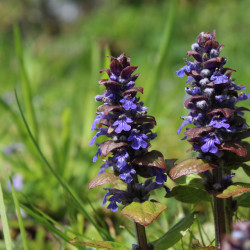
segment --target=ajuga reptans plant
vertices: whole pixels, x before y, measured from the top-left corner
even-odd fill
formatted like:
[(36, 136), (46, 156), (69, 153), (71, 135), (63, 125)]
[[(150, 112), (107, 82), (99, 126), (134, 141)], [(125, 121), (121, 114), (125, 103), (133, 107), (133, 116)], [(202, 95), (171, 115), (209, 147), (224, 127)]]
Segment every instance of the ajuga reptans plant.
[[(158, 151), (154, 150), (149, 152), (150, 141), (156, 137), (156, 133), (153, 133), (152, 130), (156, 124), (155, 118), (147, 114), (147, 110), (137, 93), (143, 94), (143, 87), (135, 87), (135, 82), (140, 74), (133, 74), (137, 67), (135, 66), (130, 66), (130, 58), (122, 54), (117, 58), (111, 57), (110, 69), (104, 69), (99, 72), (106, 72), (110, 79), (101, 79), (98, 83), (106, 88), (101, 95), (97, 95), (95, 99), (103, 104), (97, 108), (97, 115), (91, 129), (98, 131), (90, 142), (90, 145), (94, 144), (97, 137), (104, 135), (108, 140), (101, 143), (97, 143), (99, 149), (93, 159), (94, 163), (100, 155), (103, 162), (98, 176), (91, 181), (90, 188), (103, 184), (120, 180), (125, 184), (123, 188), (104, 188), (107, 192), (103, 199), (103, 205), (108, 202), (108, 208), (114, 212), (118, 210), (119, 203), (125, 206), (122, 213), (132, 218), (137, 222), (143, 225), (152, 223), (140, 223), (138, 219), (133, 218), (134, 215), (127, 212), (129, 205), (134, 206), (139, 203), (144, 204), (145, 201), (149, 201), (150, 191), (163, 187), (168, 191), (167, 187), (163, 185), (167, 178), (164, 172), (165, 166), (163, 155)], [(167, 209), (165, 205), (161, 204), (158, 212)], [(146, 178), (144, 182), (140, 183), (139, 176)], [(153, 202), (154, 206), (159, 206), (160, 203)]]
[(219, 220), (220, 226), (217, 225), (216, 232), (218, 245), (220, 245), (221, 239), (226, 229), (225, 223), (231, 224), (221, 217), (217, 213), (225, 214), (225, 205), (222, 198), (227, 198), (227, 213), (230, 214), (232, 220), (232, 213), (236, 208), (236, 203), (231, 198), (234, 194), (232, 193), (226, 197), (222, 196), (223, 191), (233, 184), (231, 178), (235, 175), (230, 172), (232, 164), (234, 166), (234, 170), (241, 166), (247, 167), (243, 163), (249, 160), (249, 144), (241, 140), (250, 136), (248, 126), (244, 117), (244, 112), (250, 110), (237, 104), (248, 99), (250, 95), (240, 92), (246, 87), (235, 84), (232, 74), (236, 70), (225, 67), (228, 58), (219, 56), (223, 46), (215, 40), (215, 32), (210, 33), (202, 32), (198, 35), (196, 43), (192, 44), (192, 50), (187, 52), (188, 57), (193, 57), (194, 60), (186, 60), (186, 65), (176, 72), (179, 77), (187, 76), (186, 84), (189, 85), (185, 89), (186, 93), (191, 96), (184, 103), (185, 108), (190, 110), (187, 116), (182, 117), (183, 121), (177, 133), (179, 134), (184, 126), (191, 124), (195, 126), (186, 129), (184, 138), (192, 145), (193, 151), (198, 152), (198, 157), (185, 160), (176, 166), (171, 170), (170, 174), (174, 179), (183, 175), (194, 173), (203, 173), (205, 188), (209, 193), (214, 195), (215, 207), (215, 220)]

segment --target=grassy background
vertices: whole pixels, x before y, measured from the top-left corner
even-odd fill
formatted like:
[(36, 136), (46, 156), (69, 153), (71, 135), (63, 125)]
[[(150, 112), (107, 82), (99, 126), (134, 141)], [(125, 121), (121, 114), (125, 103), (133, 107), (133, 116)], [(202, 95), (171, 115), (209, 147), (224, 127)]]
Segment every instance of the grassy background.
[[(152, 144), (152, 148), (160, 150), (166, 158), (184, 159), (189, 155), (185, 152), (189, 147), (187, 143), (179, 140), (182, 136), (177, 136), (176, 131), (181, 123), (180, 116), (188, 114), (183, 107), (185, 80), (177, 78), (175, 71), (182, 67), (187, 50), (201, 31), (211, 31), (215, 28), (217, 41), (225, 45), (221, 55), (228, 58), (227, 66), (238, 70), (234, 75), (237, 84), (246, 85), (249, 93), (250, 66), (249, 62), (250, 52), (249, 48), (250, 6), (247, 0), (233, 0), (229, 1), (217, 0), (206, 1), (198, 0), (178, 0), (174, 16), (170, 1), (120, 1), (116, 0), (100, 1), (72, 1), (78, 12), (77, 18), (70, 23), (55, 13), (62, 12), (65, 1), (12, 1), (0, 2), (0, 47), (0, 94), (2, 98), (17, 115), (16, 120), (4, 106), (0, 106), (1, 113), (0, 146), (2, 150), (16, 141), (24, 144), (24, 151), (9, 155), (2, 153), (0, 163), (2, 187), (6, 187), (8, 180), (8, 171), (21, 174), (24, 179), (24, 186), (19, 198), (27, 205), (32, 204), (62, 224), (69, 225), (80, 234), (89, 237), (100, 238), (92, 224), (71, 205), (71, 200), (42, 162), (40, 158), (22, 126), (13, 90), (15, 87), (29, 124), (30, 124), (23, 86), (21, 80), (13, 33), (13, 23), (19, 23), (23, 47), (23, 60), (30, 84), (32, 105), (35, 112), (40, 147), (55, 170), (79, 196), (88, 212), (93, 213), (87, 199), (89, 199), (100, 215), (104, 217), (114, 237), (121, 241), (134, 242), (133, 238), (126, 229), (118, 227), (120, 224), (133, 230), (133, 225), (117, 213), (113, 214), (101, 207), (101, 200), (104, 194), (101, 188), (88, 191), (88, 181), (97, 174), (101, 162), (91, 163), (97, 147), (87, 145), (94, 134), (89, 130), (95, 115), (96, 104), (93, 97), (103, 90), (96, 83), (102, 77), (98, 72), (105, 64), (105, 53), (109, 47), (114, 57), (124, 52), (131, 57), (132, 65), (138, 65), (141, 74), (136, 84), (144, 88), (144, 94), (141, 98), (149, 108), (148, 114), (155, 116), (158, 124), (156, 131), (159, 135)], [(172, 198), (164, 201), (170, 207), (162, 219), (148, 227), (149, 238), (153, 241), (185, 214), (194, 209), (191, 205), (178, 203)], [(28, 236), (31, 244), (38, 245), (43, 249), (56, 249), (60, 246), (46, 229), (27, 215), (24, 221), (29, 229)], [(200, 221), (213, 240), (212, 215), (203, 203), (194, 206), (201, 212)], [(17, 226), (13, 213), (14, 208), (9, 194), (6, 190), (6, 200), (13, 235)], [(196, 223), (192, 228), (195, 237), (201, 240)], [(243, 172), (239, 171), (234, 180), (246, 180)], [(19, 238), (13, 236), (14, 241), (18, 243)], [(185, 243), (189, 242), (189, 234), (185, 239)], [(243, 106), (249, 106), (250, 102), (246, 101)], [(250, 115), (245, 114), (249, 122)], [(169, 187), (174, 184), (169, 180)], [(205, 238), (205, 244), (210, 242)]]

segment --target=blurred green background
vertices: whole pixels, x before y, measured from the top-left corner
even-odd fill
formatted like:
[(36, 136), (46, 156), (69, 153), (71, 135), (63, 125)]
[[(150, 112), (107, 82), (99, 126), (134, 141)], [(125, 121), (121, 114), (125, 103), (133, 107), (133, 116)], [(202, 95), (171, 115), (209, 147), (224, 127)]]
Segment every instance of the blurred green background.
[[(148, 113), (156, 117), (157, 123), (156, 131), (159, 135), (152, 144), (152, 148), (160, 150), (166, 158), (185, 159), (189, 154), (184, 152), (189, 148), (188, 143), (179, 140), (183, 137), (175, 133), (182, 121), (179, 117), (189, 113), (183, 108), (185, 80), (176, 76), (175, 71), (184, 65), (185, 54), (200, 32), (216, 30), (216, 40), (225, 45), (221, 54), (228, 58), (227, 66), (237, 70), (233, 75), (236, 79), (236, 83), (247, 86), (246, 94), (250, 92), (250, 52), (249, 48), (250, 40), (250, 6), (248, 0), (212, 0), (208, 1), (196, 0), (162, 1), (158, 0), (66, 0), (8, 0), (0, 2), (0, 92), (2, 103), (0, 107), (1, 115), (0, 144), (1, 156), (1, 184), (6, 187), (9, 172), (22, 175), (24, 184), (20, 198), (44, 211), (57, 220), (65, 224), (70, 223), (72, 227), (84, 227), (79, 231), (86, 235), (96, 234), (91, 226), (80, 224), (81, 218), (70, 205), (70, 201), (39, 157), (23, 129), (13, 90), (16, 90), (26, 116), (27, 112), (26, 99), (21, 79), (13, 32), (13, 24), (19, 24), (23, 48), (23, 61), (30, 84), (31, 98), (37, 124), (37, 136), (41, 148), (53, 167), (81, 198), (89, 211), (87, 197), (99, 212), (108, 218), (111, 226), (118, 236), (122, 229), (118, 226), (126, 220), (118, 213), (111, 214), (100, 206), (104, 192), (101, 188), (89, 191), (87, 187), (90, 179), (98, 173), (101, 162), (92, 163), (92, 158), (96, 151), (96, 146), (89, 147), (88, 142), (95, 134), (89, 130), (95, 115), (97, 104), (94, 99), (95, 95), (100, 94), (103, 89), (96, 84), (102, 76), (97, 72), (106, 66), (105, 54), (109, 49), (114, 57), (123, 52), (131, 57), (131, 64), (139, 66), (138, 71), (141, 75), (135, 84), (144, 88), (144, 94), (141, 98), (149, 108)], [(181, 212), (190, 209), (190, 205), (181, 206), (170, 199), (165, 201), (169, 208), (167, 219), (170, 225), (179, 215), (174, 213), (177, 205)], [(19, 143), (10, 155), (5, 153), (14, 143)], [(244, 179), (243, 173), (239, 173), (235, 181)], [(10, 109), (17, 114), (16, 119), (10, 114)], [(242, 105), (249, 107), (249, 100)], [(250, 115), (246, 113), (246, 118), (249, 122)], [(207, 216), (203, 221), (209, 223)], [(150, 237), (154, 240), (155, 232)], [(169, 181), (169, 187), (174, 185)]]

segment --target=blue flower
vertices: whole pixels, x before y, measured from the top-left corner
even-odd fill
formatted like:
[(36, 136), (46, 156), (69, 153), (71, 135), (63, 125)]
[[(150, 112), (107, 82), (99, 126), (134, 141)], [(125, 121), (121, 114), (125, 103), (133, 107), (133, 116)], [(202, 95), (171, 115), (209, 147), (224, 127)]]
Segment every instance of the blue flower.
[(217, 71), (215, 71), (211, 77), (210, 79), (216, 84), (219, 84), (228, 82), (228, 77), (225, 75), (224, 75)]
[(228, 128), (231, 126), (227, 123), (224, 123), (228, 121), (227, 120), (225, 117), (220, 117), (214, 116), (210, 122), (209, 125), (214, 127), (217, 128), (222, 128), (222, 127), (227, 129)]
[(186, 82), (186, 84), (187, 84), (195, 79), (191, 76), (188, 76), (188, 78)]
[(93, 162), (96, 162), (99, 155), (100, 157), (102, 154), (100, 148), (101, 147), (99, 147), (97, 152), (93, 158)]
[(167, 176), (162, 169), (154, 167), (152, 167), (151, 170), (151, 176), (156, 176), (156, 183), (160, 185), (167, 181)]
[(177, 134), (180, 134), (183, 127), (189, 124), (193, 123), (193, 119), (192, 116), (188, 116), (184, 117), (181, 117), (185, 119), (184, 120), (177, 131)]
[(196, 95), (200, 95), (202, 93), (200, 87), (195, 87), (191, 89), (187, 87), (185, 89), (186, 93), (193, 96)]
[(123, 103), (123, 106), (125, 110), (127, 110), (132, 109), (132, 110), (137, 108), (137, 105), (133, 102), (135, 101), (135, 97), (126, 97), (120, 100), (120, 102)]
[(243, 101), (249, 99), (250, 98), (250, 94), (245, 95), (247, 94), (243, 93), (241, 93), (238, 98), (237, 101), (240, 102), (238, 101)]
[(96, 126), (102, 118), (103, 120), (104, 118), (105, 117), (103, 113), (99, 113), (96, 117), (93, 123), (92, 122), (91, 131), (95, 130)]
[(184, 77), (185, 75), (185, 71), (189, 73), (190, 72), (193, 70), (196, 70), (197, 69), (197, 65), (191, 62), (187, 61), (187, 65), (183, 66), (182, 68), (177, 71), (176, 70), (176, 74), (180, 77)]
[(131, 147), (136, 150), (138, 150), (140, 147), (145, 148), (149, 145), (148, 144), (146, 140), (148, 139), (148, 136), (135, 129), (133, 129), (129, 137), (128, 136), (128, 141), (132, 141), (132, 143)]
[(116, 133), (120, 133), (124, 130), (125, 131), (129, 131), (131, 128), (131, 126), (127, 124), (133, 122), (133, 120), (125, 115), (120, 115), (118, 119), (119, 120), (117, 120), (111, 125), (116, 126), (117, 126), (115, 130)]
[(201, 138), (201, 142), (205, 142), (206, 143), (201, 146), (201, 148), (202, 152), (206, 153), (209, 152), (214, 154), (218, 152), (218, 149), (215, 144), (221, 144), (220, 140), (218, 138), (214, 133), (211, 133), (209, 134), (208, 135)]
[(109, 128), (100, 128), (100, 129), (91, 140), (89, 143), (89, 145), (93, 145), (96, 139), (97, 138), (102, 135), (107, 135), (108, 129)]
[(124, 182), (129, 183), (133, 180), (133, 179), (132, 175), (135, 174), (136, 174), (136, 172), (132, 167), (130, 164), (128, 164), (122, 168), (122, 174), (121, 172), (120, 177)]

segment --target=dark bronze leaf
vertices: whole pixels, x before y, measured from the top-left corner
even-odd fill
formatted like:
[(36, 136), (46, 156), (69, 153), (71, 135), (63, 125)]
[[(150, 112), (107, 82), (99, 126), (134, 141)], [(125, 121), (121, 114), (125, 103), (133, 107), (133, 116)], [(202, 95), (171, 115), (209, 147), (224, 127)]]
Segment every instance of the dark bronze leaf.
[(238, 143), (234, 142), (224, 142), (218, 146), (219, 150), (223, 150), (230, 151), (242, 157), (246, 157), (247, 152), (245, 147)]
[(154, 150), (152, 151), (147, 153), (134, 159), (132, 162), (133, 163), (141, 166), (156, 167), (165, 170), (166, 168), (165, 164), (164, 157), (161, 152)]
[(101, 155), (102, 153), (102, 158), (106, 157), (110, 152), (121, 147), (129, 145), (125, 142), (117, 142), (110, 140), (104, 142), (100, 145)]
[(193, 58), (199, 62), (203, 61), (202, 60), (202, 55), (199, 53), (195, 51), (187, 51), (187, 55), (189, 56), (193, 56)]
[(98, 186), (108, 183), (112, 183), (120, 179), (120, 176), (116, 176), (114, 173), (110, 173), (106, 172), (105, 173), (98, 175), (91, 180), (88, 186), (89, 189), (92, 189)]
[(114, 59), (111, 61), (110, 68), (111, 72), (116, 75), (119, 76), (121, 72), (123, 67), (122, 68), (122, 64), (116, 59)]
[(136, 119), (134, 121), (135, 124), (140, 124), (148, 122), (149, 123), (153, 123), (151, 124), (156, 125), (156, 121), (154, 117), (152, 116), (146, 115), (148, 116), (144, 116)]
[(217, 49), (219, 47), (219, 43), (216, 41), (212, 40), (208, 40), (205, 44), (204, 47), (206, 51), (207, 52), (211, 50), (212, 49)]
[(128, 66), (122, 70), (121, 74), (121, 78), (126, 79), (128, 79), (134, 71), (137, 71), (135, 70), (139, 67), (135, 66)]
[(218, 57), (210, 59), (205, 62), (204, 63), (204, 67), (208, 69), (213, 68), (219, 67), (225, 64), (226, 62), (225, 58), (223, 57)]
[(223, 116), (226, 118), (229, 118), (234, 112), (235, 114), (235, 110), (234, 109), (226, 108), (218, 108), (220, 109), (215, 109), (208, 113), (208, 114), (213, 116), (220, 113), (224, 115)]
[(99, 106), (97, 109), (97, 111), (103, 111), (105, 116), (106, 115), (107, 115), (111, 112), (117, 110), (121, 111), (122, 109), (123, 111), (123, 107), (116, 105), (111, 105), (106, 104)]
[(143, 94), (143, 88), (141, 87), (134, 87), (136, 88), (132, 88), (123, 92), (123, 96), (124, 96), (129, 94), (134, 96), (134, 94), (135, 96), (137, 92), (139, 92)]
[(206, 127), (194, 127), (189, 129), (184, 132), (184, 134), (188, 136), (192, 139), (193, 139), (200, 136), (203, 132), (210, 132), (214, 130), (214, 127), (210, 126)]

